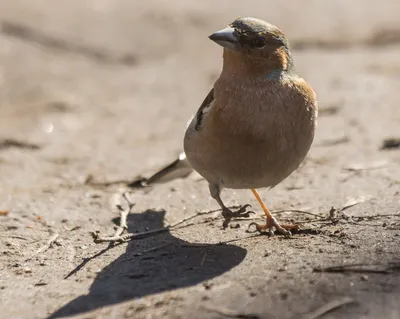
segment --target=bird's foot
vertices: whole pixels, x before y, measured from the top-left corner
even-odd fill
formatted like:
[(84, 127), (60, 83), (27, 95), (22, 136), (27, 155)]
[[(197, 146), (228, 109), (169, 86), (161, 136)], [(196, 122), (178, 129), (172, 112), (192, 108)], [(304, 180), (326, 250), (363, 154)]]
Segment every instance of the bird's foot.
[(262, 233), (266, 231), (271, 235), (274, 235), (274, 228), (281, 234), (287, 237), (291, 237), (291, 233), (290, 230), (297, 229), (298, 229), (298, 225), (282, 225), (273, 217), (269, 218), (267, 217), (266, 223), (263, 225), (253, 222), (249, 224), (248, 229), (250, 229), (250, 227), (254, 225), (256, 227), (256, 231)]
[(234, 212), (227, 208), (222, 210), (222, 214), (225, 220), (224, 220), (223, 224), (223, 228), (227, 228), (232, 218), (246, 218), (250, 217), (250, 214), (256, 214), (252, 211), (248, 211), (247, 208), (251, 207), (251, 205), (247, 204), (234, 211)]

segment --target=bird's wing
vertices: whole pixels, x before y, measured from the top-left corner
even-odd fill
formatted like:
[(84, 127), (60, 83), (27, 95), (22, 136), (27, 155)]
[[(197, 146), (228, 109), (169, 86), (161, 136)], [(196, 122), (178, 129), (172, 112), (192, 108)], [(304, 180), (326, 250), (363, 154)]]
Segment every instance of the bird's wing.
[(214, 89), (211, 89), (211, 90), (206, 97), (198, 110), (195, 116), (196, 123), (195, 126), (195, 130), (198, 131), (201, 129), (202, 122), (205, 114), (210, 110), (212, 103), (214, 100)]

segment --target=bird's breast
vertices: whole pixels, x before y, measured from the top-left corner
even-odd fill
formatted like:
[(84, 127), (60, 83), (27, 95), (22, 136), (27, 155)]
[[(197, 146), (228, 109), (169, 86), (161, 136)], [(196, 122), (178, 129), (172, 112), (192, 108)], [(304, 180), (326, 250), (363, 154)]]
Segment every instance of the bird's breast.
[(189, 128), (185, 138), (185, 151), (189, 161), (196, 170), (208, 180), (222, 183), (229, 188), (256, 188), (273, 186), (285, 178), (298, 167), (306, 155), (310, 147), (314, 136), (316, 113), (316, 102), (314, 92), (304, 85), (305, 81), (297, 78), (289, 81), (267, 81), (254, 83), (250, 85), (243, 83), (226, 83), (218, 80), (214, 87), (214, 102), (203, 122), (203, 127), (197, 132), (190, 132)]

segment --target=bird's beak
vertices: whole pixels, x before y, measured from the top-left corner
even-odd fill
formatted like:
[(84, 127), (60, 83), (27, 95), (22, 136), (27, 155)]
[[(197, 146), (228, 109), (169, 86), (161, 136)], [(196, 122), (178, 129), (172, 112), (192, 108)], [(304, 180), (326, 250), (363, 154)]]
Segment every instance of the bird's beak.
[(225, 48), (232, 49), (237, 49), (240, 47), (239, 40), (237, 34), (234, 28), (230, 27), (226, 28), (216, 32), (209, 36), (209, 40), (210, 39)]

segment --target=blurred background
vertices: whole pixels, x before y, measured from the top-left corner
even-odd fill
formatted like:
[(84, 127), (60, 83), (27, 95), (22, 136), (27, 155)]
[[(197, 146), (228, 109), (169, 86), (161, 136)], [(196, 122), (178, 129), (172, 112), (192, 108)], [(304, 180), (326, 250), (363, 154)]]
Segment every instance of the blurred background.
[[(136, 176), (150, 174), (176, 157), (182, 149), (182, 138), (188, 119), (197, 109), (219, 75), (222, 61), (222, 49), (207, 38), (210, 34), (224, 27), (239, 16), (251, 16), (264, 19), (280, 27), (289, 38), (298, 72), (311, 84), (317, 94), (321, 111), (316, 139), (305, 166), (268, 195), (274, 208), (293, 206), (326, 209), (333, 205), (343, 205), (348, 195), (373, 197), (372, 211), (397, 210), (398, 198), (400, 152), (380, 150), (386, 138), (400, 136), (400, 19), (400, 2), (396, 0), (367, 1), (363, 0), (247, 1), (219, 0), (190, 1), (44, 0), (3, 0), (0, 4), (0, 209), (16, 219), (3, 219), (4, 234), (30, 233), (35, 239), (45, 239), (51, 227), (55, 228), (66, 218), (80, 224), (84, 231), (77, 235), (92, 252), (87, 232), (93, 226), (105, 230), (110, 226), (111, 214), (107, 211), (109, 196), (115, 189), (93, 189), (84, 185), (89, 178), (98, 181), (130, 180)], [(150, 196), (140, 200), (139, 212), (154, 207), (162, 207), (175, 217), (186, 212), (217, 207), (209, 196), (206, 183), (191, 181), (176, 181), (171, 185), (177, 192), (171, 193), (171, 186), (162, 186)], [(33, 248), (11, 240), (11, 246), (4, 243), (3, 265), (11, 265), (31, 252)], [(78, 246), (77, 256), (60, 260), (59, 276), (86, 254)], [(250, 194), (238, 191), (225, 194), (227, 201), (235, 204), (249, 201)], [(69, 292), (55, 303), (60, 306), (91, 284), (88, 278), (75, 292)], [(57, 310), (48, 301), (37, 316)], [(13, 278), (8, 266), (3, 266), (3, 280)], [(18, 317), (14, 304), (8, 304), (8, 312)], [(27, 291), (22, 300), (31, 300), (34, 293)], [(8, 299), (18, 292), (9, 290)], [(27, 282), (36, 280), (24, 275)]]
[[(41, 0), (34, 1), (3, 1), (0, 5), (1, 32), (0, 45), (1, 80), (0, 95), (0, 138), (22, 140), (42, 147), (41, 156), (15, 157), (8, 153), (7, 158), (20, 167), (25, 180), (41, 184), (58, 183), (62, 179), (77, 179), (86, 174), (105, 174), (111, 178), (132, 176), (163, 164), (166, 158), (173, 158), (182, 148), (182, 137), (188, 118), (195, 112), (217, 77), (221, 66), (221, 49), (208, 40), (208, 35), (229, 23), (238, 16), (257, 16), (279, 26), (291, 40), (298, 72), (310, 82), (317, 93), (321, 107), (335, 104), (343, 108), (351, 105), (348, 111), (363, 119), (376, 112), (373, 123), (367, 123), (365, 143), (376, 143), (374, 134), (378, 131), (391, 130), (390, 126), (379, 123), (378, 119), (391, 109), (393, 122), (399, 120), (399, 110), (390, 106), (398, 103), (397, 89), (398, 53), (395, 45), (400, 39), (400, 27), (397, 14), (400, 6), (397, 1), (342, 1), (308, 1), (297, 3), (290, 1), (201, 1), (191, 2), (154, 0), (140, 4), (136, 1), (94, 0), (85, 2), (72, 0), (56, 2)], [(2, 165), (0, 186), (20, 186), (21, 180)], [(327, 128), (321, 121), (318, 136), (325, 133), (340, 134), (347, 129), (338, 119)], [(58, 160), (69, 158), (73, 165), (60, 164), (43, 166), (43, 158)], [(58, 170), (60, 176), (49, 176), (49, 169)]]

